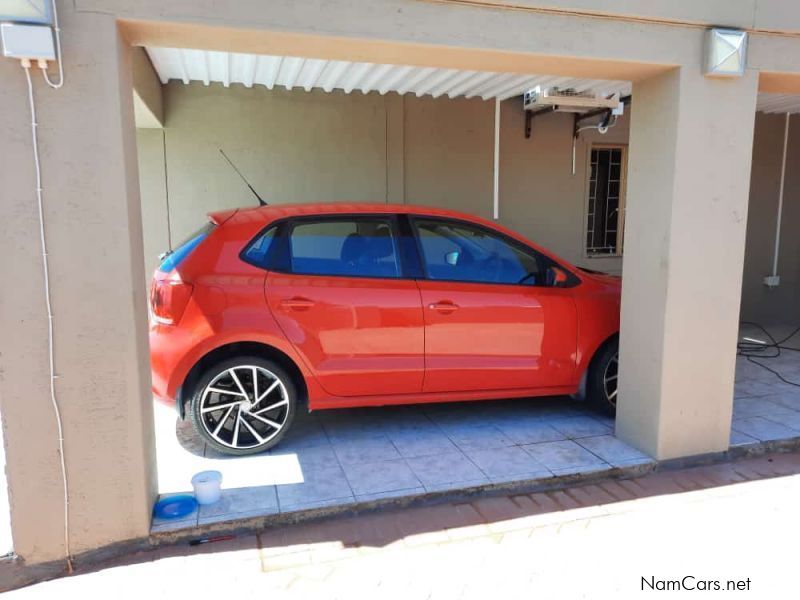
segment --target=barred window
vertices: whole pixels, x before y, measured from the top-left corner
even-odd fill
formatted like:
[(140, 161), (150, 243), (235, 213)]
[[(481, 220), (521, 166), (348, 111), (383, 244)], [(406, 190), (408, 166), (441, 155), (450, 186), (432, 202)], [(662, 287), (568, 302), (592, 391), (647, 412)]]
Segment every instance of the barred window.
[(624, 219), (624, 200), (626, 157), (625, 147), (618, 146), (614, 147), (593, 147), (591, 151), (587, 209), (586, 252), (588, 256), (599, 256), (618, 255), (622, 253), (622, 231)]

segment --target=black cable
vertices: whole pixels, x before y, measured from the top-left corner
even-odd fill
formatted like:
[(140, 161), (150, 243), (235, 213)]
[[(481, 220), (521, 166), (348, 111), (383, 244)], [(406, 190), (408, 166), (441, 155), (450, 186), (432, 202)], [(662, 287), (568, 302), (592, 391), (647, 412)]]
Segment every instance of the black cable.
[[(800, 348), (783, 345), (795, 336), (800, 332), (800, 326), (794, 329), (789, 335), (778, 341), (760, 324), (746, 321), (742, 321), (739, 325), (745, 325), (757, 328), (764, 333), (771, 343), (765, 343), (741, 341), (737, 344), (737, 355), (745, 357), (750, 362), (763, 368), (776, 376), (782, 381), (790, 385), (800, 387), (800, 383), (791, 381), (787, 379), (777, 371), (760, 362), (753, 359), (755, 358), (772, 359), (780, 357), (782, 350), (800, 352)], [(763, 354), (768, 350), (774, 350), (774, 354)]]

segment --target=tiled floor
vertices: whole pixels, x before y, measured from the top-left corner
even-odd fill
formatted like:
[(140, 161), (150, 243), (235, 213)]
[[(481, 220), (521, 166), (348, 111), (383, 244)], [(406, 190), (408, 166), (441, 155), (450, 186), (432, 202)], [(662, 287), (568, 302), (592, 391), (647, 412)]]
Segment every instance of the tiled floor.
[[(171, 410), (157, 406), (157, 438), (161, 493), (188, 490), (191, 474), (211, 467), (223, 472), (223, 499), (219, 504), (204, 508), (180, 522), (154, 522), (153, 531), (171, 530), (232, 519), (280, 513), (491, 484), (607, 470), (617, 467), (652, 463), (651, 459), (613, 436), (613, 420), (596, 414), (569, 398), (552, 398), (325, 411), (298, 414), (294, 426), (275, 450), (255, 457), (229, 458), (217, 454), (194, 435), (188, 422), (179, 422), (175, 431), (175, 415)], [(739, 446), (800, 436), (800, 388), (784, 383), (763, 368), (739, 356), (737, 366), (731, 446)], [(787, 352), (779, 358), (760, 361), (792, 380), (800, 382), (800, 353)]]
[[(605, 470), (617, 466), (650, 463), (650, 458), (613, 437), (613, 420), (594, 413), (568, 398), (538, 399), (326, 411), (299, 414), (289, 434), (275, 450), (256, 457), (241, 459), (219, 456), (194, 435), (188, 423), (178, 423), (178, 435), (167, 439), (174, 415), (160, 407), (156, 415), (167, 435), (159, 436), (159, 465), (165, 463), (165, 473), (174, 475), (183, 467), (184, 490), (193, 472), (207, 467), (222, 470), (225, 488), (222, 503), (202, 509), (182, 522), (154, 522), (154, 532), (229, 519), (283, 512), (521, 480), (549, 478), (555, 475)], [(162, 485), (162, 491), (180, 491), (180, 483)], [(194, 454), (188, 462), (179, 455)]]
[[(731, 446), (737, 446), (797, 437), (800, 436), (800, 352), (783, 350), (780, 356), (768, 358), (774, 351), (768, 350), (753, 356), (749, 359), (741, 356), (737, 357), (737, 362), (731, 440)], [(760, 330), (750, 327), (744, 327), (741, 335), (751, 340), (767, 340), (766, 336)], [(794, 328), (782, 326), (769, 328), (775, 339), (780, 340), (790, 334)], [(785, 343), (789, 346), (800, 348), (800, 334)], [(799, 385), (793, 385), (782, 380), (773, 373), (769, 372), (764, 366), (778, 372), (785, 379)]]

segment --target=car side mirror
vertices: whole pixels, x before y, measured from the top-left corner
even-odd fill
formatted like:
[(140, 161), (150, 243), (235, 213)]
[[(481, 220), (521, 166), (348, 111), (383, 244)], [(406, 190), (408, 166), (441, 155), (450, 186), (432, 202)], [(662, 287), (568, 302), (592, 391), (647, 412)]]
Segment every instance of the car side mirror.
[(558, 267), (550, 267), (550, 274), (551, 272), (550, 280), (554, 287), (559, 287), (563, 285), (567, 282), (569, 278), (567, 273), (562, 269)]
[(459, 251), (452, 251), (445, 254), (444, 258), (446, 263), (452, 266), (456, 266), (460, 255)]

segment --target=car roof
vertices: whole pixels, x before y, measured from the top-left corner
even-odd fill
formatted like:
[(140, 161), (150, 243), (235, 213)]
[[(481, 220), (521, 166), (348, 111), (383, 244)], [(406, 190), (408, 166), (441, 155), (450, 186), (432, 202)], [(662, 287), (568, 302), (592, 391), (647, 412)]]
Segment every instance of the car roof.
[(456, 218), (471, 221), (487, 223), (483, 220), (472, 215), (452, 210), (420, 205), (356, 202), (327, 203), (295, 203), (231, 209), (209, 213), (210, 218), (214, 223), (220, 224), (234, 217), (236, 222), (268, 222), (282, 218), (297, 216), (351, 214), (418, 214)]

